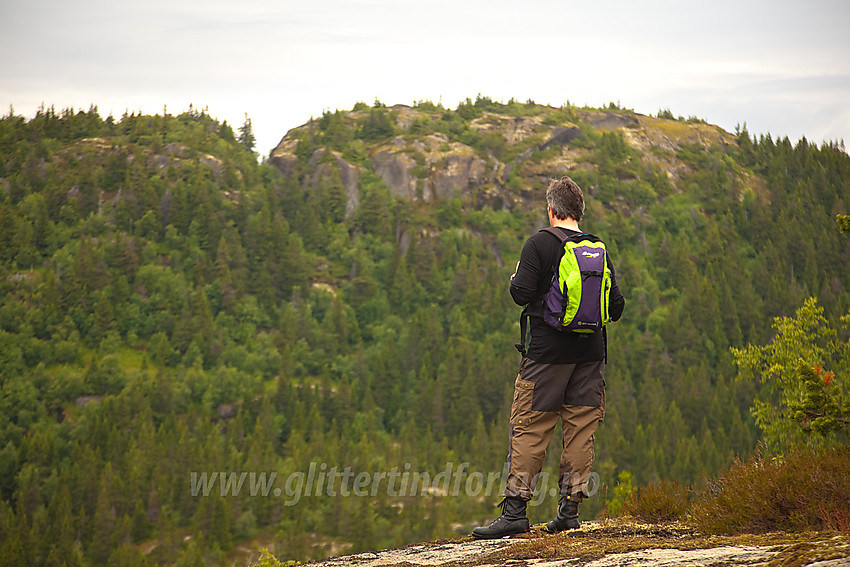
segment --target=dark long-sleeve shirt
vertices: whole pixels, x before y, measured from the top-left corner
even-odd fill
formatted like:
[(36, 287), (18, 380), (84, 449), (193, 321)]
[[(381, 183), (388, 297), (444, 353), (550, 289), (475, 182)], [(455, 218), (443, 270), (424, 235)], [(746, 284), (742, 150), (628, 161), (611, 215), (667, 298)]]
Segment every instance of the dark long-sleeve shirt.
[[(605, 358), (605, 344), (602, 332), (587, 334), (556, 330), (543, 321), (542, 298), (548, 290), (553, 276), (553, 270), (563, 251), (563, 246), (555, 236), (544, 231), (540, 231), (529, 237), (522, 250), (519, 265), (510, 285), (510, 292), (515, 303), (521, 306), (531, 304), (529, 308), (531, 339), (527, 356), (538, 362), (553, 364), (577, 363)], [(612, 321), (617, 321), (623, 313), (625, 301), (618, 287), (610, 255), (606, 255), (608, 267), (611, 272), (611, 288), (609, 294), (609, 315)], [(565, 233), (573, 235), (581, 233), (560, 227)]]

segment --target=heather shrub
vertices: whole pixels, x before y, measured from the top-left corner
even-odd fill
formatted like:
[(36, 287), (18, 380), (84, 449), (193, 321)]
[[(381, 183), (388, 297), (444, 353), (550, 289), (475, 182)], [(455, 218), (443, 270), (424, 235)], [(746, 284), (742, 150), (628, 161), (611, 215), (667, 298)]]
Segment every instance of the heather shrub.
[(818, 450), (800, 449), (783, 456), (768, 458), (759, 453), (745, 461), (737, 460), (721, 478), (709, 481), (692, 508), (693, 521), (701, 531), (708, 533), (760, 533), (774, 531), (834, 530), (847, 534), (850, 524), (850, 447), (842, 445)]
[(685, 517), (688, 511), (690, 489), (686, 486), (682, 486), (676, 481), (663, 480), (643, 487), (631, 493), (624, 503), (622, 512), (642, 521), (649, 522), (666, 522), (679, 520)]

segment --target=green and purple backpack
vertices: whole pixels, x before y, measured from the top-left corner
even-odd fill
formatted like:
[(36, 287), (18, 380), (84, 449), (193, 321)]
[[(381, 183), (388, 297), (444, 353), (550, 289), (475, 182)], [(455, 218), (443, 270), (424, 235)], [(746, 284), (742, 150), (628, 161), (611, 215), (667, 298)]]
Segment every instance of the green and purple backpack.
[[(550, 326), (561, 331), (589, 334), (602, 330), (609, 320), (608, 299), (612, 282), (611, 273), (607, 261), (607, 251), (604, 243), (598, 237), (585, 233), (571, 235), (552, 227), (542, 229), (558, 238), (564, 249), (552, 271), (553, 275), (549, 289), (542, 298), (543, 308), (543, 320)], [(521, 342), (515, 346), (525, 356), (526, 321), (529, 304), (521, 315)]]
[(598, 331), (609, 321), (608, 306), (608, 298), (611, 285), (611, 274), (607, 262), (607, 251), (604, 243), (598, 238), (589, 234), (568, 235), (554, 228), (543, 229), (557, 237), (563, 246), (563, 252), (557, 265), (553, 267), (553, 275), (550, 288), (544, 297), (544, 322), (557, 329), (583, 333), (592, 333)]

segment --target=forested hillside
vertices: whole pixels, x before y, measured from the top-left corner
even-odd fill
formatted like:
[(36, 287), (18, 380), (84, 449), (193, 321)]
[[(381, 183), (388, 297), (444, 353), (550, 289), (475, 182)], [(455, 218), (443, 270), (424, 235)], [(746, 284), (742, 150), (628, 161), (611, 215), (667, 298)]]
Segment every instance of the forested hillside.
[[(753, 451), (760, 437), (749, 411), (760, 385), (738, 381), (729, 348), (768, 342), (774, 316), (791, 314), (813, 295), (832, 322), (850, 310), (850, 245), (834, 221), (850, 205), (850, 160), (842, 145), (798, 143), (723, 131), (696, 119), (641, 116), (624, 109), (556, 108), (477, 97), (452, 110), (427, 102), (408, 107), (357, 104), (352, 111), (329, 113), (289, 132), (268, 159), (258, 165), (248, 122), (238, 132), (200, 112), (102, 118), (97, 111), (43, 110), (30, 120), (10, 113), (0, 120), (0, 565), (170, 565), (229, 564), (266, 545), (281, 559), (301, 560), (454, 535), (491, 516), (499, 491), (476, 490), (469, 473), (501, 473), (507, 449), (507, 416), (518, 360), (519, 310), (506, 287), (524, 239), (545, 224), (544, 192), (547, 178), (568, 174), (584, 188), (588, 205), (582, 228), (606, 239), (627, 304), (624, 318), (610, 327), (606, 418), (597, 435), (598, 494), (581, 509), (588, 518), (603, 508), (624, 471), (637, 485), (664, 478), (695, 485)], [(346, 497), (342, 470), (386, 478)], [(225, 483), (242, 473), (277, 475), (260, 491)], [(430, 490), (405, 492), (403, 473), (427, 473), (434, 482)], [(465, 464), (457, 493), (436, 482), (440, 473)], [(532, 521), (549, 520), (557, 501), (551, 497), (529, 510)], [(557, 470), (557, 450), (548, 457), (547, 471)]]

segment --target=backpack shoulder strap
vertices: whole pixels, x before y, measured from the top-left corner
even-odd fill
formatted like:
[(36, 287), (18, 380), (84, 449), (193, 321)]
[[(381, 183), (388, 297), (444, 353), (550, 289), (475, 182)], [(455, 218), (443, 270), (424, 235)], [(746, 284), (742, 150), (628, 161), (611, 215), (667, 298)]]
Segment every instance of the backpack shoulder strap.
[(562, 230), (560, 230), (556, 227), (545, 227), (539, 231), (542, 232), (546, 232), (556, 237), (562, 244), (568, 240), (574, 240), (587, 239), (593, 241), (597, 241), (601, 242), (601, 239), (592, 234), (585, 232), (579, 232), (576, 234), (570, 234), (566, 233)]
[[(541, 300), (541, 298), (538, 298), (527, 304), (522, 311), (520, 317), (520, 342), (515, 344), (516, 348), (524, 359), (527, 355), (526, 342), (527, 336), (529, 312), (532, 305)], [(548, 233), (557, 238), (562, 247), (567, 238), (567, 236), (564, 232), (553, 227), (546, 227), (538, 231)], [(552, 269), (555, 270), (554, 266)]]
[(558, 229), (555, 227), (545, 227), (539, 232), (546, 232), (554, 236), (563, 244), (570, 236), (563, 231)]
[[(524, 307), (520, 316), (520, 342), (514, 345), (524, 359), (527, 355), (526, 342), (527, 336), (529, 312), (530, 307), (536, 302), (541, 301), (542, 297), (531, 302)], [(546, 227), (538, 231), (548, 233), (558, 239), (559, 242), (562, 247), (569, 237), (565, 232), (554, 227)], [(551, 266), (552, 273), (557, 273), (557, 266)]]
[[(592, 242), (602, 242), (599, 238), (589, 233), (584, 232), (580, 232), (576, 234), (569, 234), (555, 227), (547, 227), (540, 230), (540, 232), (546, 232), (554, 236), (558, 239), (561, 246), (563, 248), (566, 242), (569, 241), (578, 242), (584, 240), (589, 240)], [(556, 258), (552, 270), (553, 275), (558, 273), (558, 264), (560, 261), (562, 250)]]

